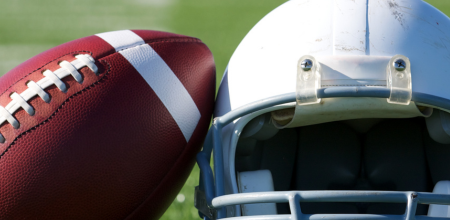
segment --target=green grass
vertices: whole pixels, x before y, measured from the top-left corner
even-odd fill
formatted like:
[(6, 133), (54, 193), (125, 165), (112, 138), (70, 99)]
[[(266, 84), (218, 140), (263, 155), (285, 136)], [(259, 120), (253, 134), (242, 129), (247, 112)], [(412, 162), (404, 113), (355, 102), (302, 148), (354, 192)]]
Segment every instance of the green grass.
[[(0, 4), (0, 75), (29, 58), (47, 49), (68, 41), (94, 34), (107, 31), (123, 29), (150, 29), (168, 31), (197, 37), (203, 40), (210, 48), (214, 54), (217, 66), (217, 81), (219, 82), (230, 57), (241, 40), (254, 24), (266, 14), (286, 0), (142, 0), (2, 0)], [(193, 205), (193, 196), (194, 188), (198, 183), (199, 171), (197, 165), (180, 193), (179, 200), (175, 200), (162, 219), (166, 220), (179, 219), (189, 220), (198, 219), (197, 212)], [(442, 0), (427, 0), (446, 14), (450, 14), (450, 1)]]
[(0, 60), (0, 73), (4, 73), (18, 64), (44, 50), (71, 40), (94, 34), (113, 30), (128, 29), (149, 29), (167, 31), (197, 37), (203, 40), (211, 49), (215, 57), (219, 81), (229, 58), (241, 40), (257, 21), (286, 0), (229, 0), (225, 1), (213, 0), (75, 0), (60, 1), (56, 0), (6, 0), (0, 2)]

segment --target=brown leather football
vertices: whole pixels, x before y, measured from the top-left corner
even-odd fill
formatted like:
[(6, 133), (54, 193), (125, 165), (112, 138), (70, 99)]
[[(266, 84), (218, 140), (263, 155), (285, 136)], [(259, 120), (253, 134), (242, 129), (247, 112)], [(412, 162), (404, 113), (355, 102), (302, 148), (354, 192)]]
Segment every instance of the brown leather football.
[(198, 39), (169, 33), (141, 30), (125, 30), (105, 33), (87, 37), (64, 44), (37, 55), (9, 72), (0, 79), (0, 219), (158, 219), (172, 202), (187, 178), (194, 164), (195, 155), (200, 149), (208, 128), (214, 104), (215, 80), (215, 67), (212, 55), (208, 48)]

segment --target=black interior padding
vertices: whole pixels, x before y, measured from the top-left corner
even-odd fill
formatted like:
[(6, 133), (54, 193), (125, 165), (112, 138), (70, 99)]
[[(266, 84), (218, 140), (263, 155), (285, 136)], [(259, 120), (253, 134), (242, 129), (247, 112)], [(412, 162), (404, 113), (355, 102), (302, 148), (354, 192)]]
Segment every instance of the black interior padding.
[[(297, 148), (297, 133), (295, 129), (282, 129), (272, 138), (265, 141), (259, 141), (249, 138), (239, 140), (236, 152), (236, 170), (239, 172), (261, 170), (265, 169), (270, 170), (273, 178), (274, 186), (275, 191), (286, 191), (290, 190)], [(289, 206), (286, 204), (277, 204), (277, 210), (279, 214), (289, 213)]]
[[(264, 141), (245, 139), (239, 141), (236, 156), (236, 168), (237, 172), (267, 169), (271, 171), (274, 183), (275, 191), (302, 190), (375, 190), (431, 192), (435, 184), (441, 180), (450, 180), (450, 145), (444, 145), (434, 142), (428, 135), (423, 117), (410, 119), (384, 119), (364, 133), (354, 131), (353, 128), (342, 122), (334, 122), (289, 129), (282, 129), (271, 139)], [(301, 211), (306, 214), (348, 213), (373, 214), (401, 214), (405, 212), (406, 204), (370, 203), (301, 203)], [(289, 206), (285, 204), (277, 204), (278, 214), (289, 214)], [(417, 215), (426, 215), (428, 206), (418, 205)]]
[[(263, 152), (261, 164), (261, 169), (267, 169), (271, 171), (274, 183), (275, 191), (286, 191), (290, 190), (291, 183), (292, 181), (292, 177), (295, 161), (297, 146), (297, 132), (293, 129), (283, 129), (278, 132), (274, 138), (268, 140), (263, 143)], [(277, 211), (281, 214), (285, 213), (289, 213), (289, 207), (285, 204), (277, 204)]]
[[(351, 128), (344, 124), (340, 123), (327, 123), (305, 127), (298, 129), (298, 134), (299, 140), (298, 144), (294, 190), (346, 190), (354, 188), (356, 185), (359, 172), (360, 174), (361, 154), (361, 147), (359, 139), (355, 132)], [(348, 203), (301, 203), (301, 208), (302, 212), (307, 214), (322, 213), (357, 213), (357, 208), (354, 204)]]
[(423, 133), (425, 149), (431, 176), (433, 186), (438, 182), (442, 180), (450, 180), (450, 144), (441, 144), (436, 142), (430, 137), (428, 132), (425, 130)]
[[(408, 119), (393, 119), (381, 122), (372, 128), (366, 135), (363, 151), (363, 161), (366, 177), (374, 190), (393, 191), (416, 191), (423, 192), (430, 191), (429, 177), (427, 167), (423, 142), (421, 125), (414, 120)], [(405, 212), (406, 204), (396, 204), (380, 203), (378, 204), (370, 203), (367, 209), (367, 213), (374, 214), (402, 214)], [(422, 215), (427, 215), (427, 207), (421, 204), (417, 209), (417, 214)]]

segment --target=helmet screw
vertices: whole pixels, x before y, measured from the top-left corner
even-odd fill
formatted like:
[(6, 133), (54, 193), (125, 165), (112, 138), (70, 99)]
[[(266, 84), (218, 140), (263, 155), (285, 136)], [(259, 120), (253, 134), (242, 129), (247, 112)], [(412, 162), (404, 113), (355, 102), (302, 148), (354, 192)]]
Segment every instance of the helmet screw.
[(394, 66), (397, 71), (404, 71), (406, 68), (406, 62), (402, 59), (398, 59), (394, 62)]
[(311, 70), (311, 69), (313, 65), (311, 60), (310, 59), (306, 59), (301, 62), (301, 67), (304, 71), (308, 71)]

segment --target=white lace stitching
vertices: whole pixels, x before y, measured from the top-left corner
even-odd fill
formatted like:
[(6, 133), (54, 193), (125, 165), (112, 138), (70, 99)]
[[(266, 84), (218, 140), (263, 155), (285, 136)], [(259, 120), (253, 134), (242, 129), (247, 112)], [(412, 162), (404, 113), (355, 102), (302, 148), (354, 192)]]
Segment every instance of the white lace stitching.
[[(41, 99), (47, 103), (50, 103), (50, 96), (43, 90), (52, 85), (56, 85), (63, 93), (67, 92), (67, 87), (61, 79), (70, 75), (80, 84), (83, 82), (82, 75), (77, 71), (84, 67), (90, 68), (94, 73), (98, 74), (98, 69), (93, 58), (89, 55), (83, 54), (74, 57), (78, 58), (71, 62), (63, 61), (58, 64), (62, 67), (61, 68), (53, 72), (49, 70), (44, 71), (42, 75), (46, 76), (37, 82), (31, 81), (27, 82), (28, 89), (19, 94), (15, 92), (11, 94), (12, 101), (5, 107), (0, 106), (0, 125), (7, 121), (9, 123), (16, 129), (20, 127), (20, 123), (14, 118), (13, 114), (20, 108), (24, 109), (29, 115), (34, 115), (35, 111), (31, 105), (29, 105), (27, 101), (38, 95)], [(0, 143), (4, 143), (6, 140), (2, 134), (0, 134)]]

